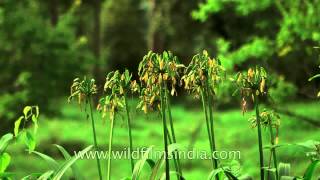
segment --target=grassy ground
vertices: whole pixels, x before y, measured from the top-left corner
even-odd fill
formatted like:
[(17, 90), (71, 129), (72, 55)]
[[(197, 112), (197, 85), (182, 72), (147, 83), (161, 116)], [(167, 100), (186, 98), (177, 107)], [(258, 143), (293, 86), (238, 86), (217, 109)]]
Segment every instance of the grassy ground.
[[(90, 121), (85, 120), (85, 116), (81, 113), (77, 107), (70, 105), (66, 105), (63, 109), (63, 116), (58, 118), (51, 118), (41, 117), (38, 135), (38, 151), (51, 155), (62, 160), (61, 156), (52, 144), (59, 144), (63, 146), (71, 152), (75, 150), (81, 150), (92, 143), (92, 133)], [(258, 176), (258, 155), (257, 134), (256, 129), (251, 129), (247, 120), (254, 112), (248, 112), (243, 116), (239, 109), (225, 111), (215, 112), (217, 150), (234, 150), (242, 152), (240, 161), (242, 174), (247, 174), (253, 176), (256, 180)], [(173, 108), (173, 115), (176, 134), (178, 143), (184, 148), (191, 147), (200, 150), (209, 150), (208, 142), (203, 115), (201, 109), (187, 109), (182, 106), (176, 105)], [(148, 147), (154, 144), (156, 149), (162, 149), (162, 128), (160, 118), (157, 114), (149, 115), (144, 115), (134, 111), (132, 112), (133, 118), (133, 129), (134, 147)], [(298, 119), (282, 115), (279, 144), (303, 142), (311, 139), (320, 141), (320, 129)], [(13, 155), (13, 163), (10, 168), (10, 171), (18, 172), (20, 176), (30, 174), (30, 172), (43, 172), (48, 169), (47, 164), (36, 156), (25, 152), (19, 144), (15, 144), (9, 149)], [(289, 148), (284, 147), (278, 150), (279, 156), (278, 161), (292, 163), (292, 172), (298, 175), (302, 175), (307, 166), (308, 160), (304, 155), (303, 149), (292, 146)], [(206, 178), (210, 172), (211, 168), (209, 160), (182, 160), (184, 176), (188, 179), (198, 179), (201, 177)], [(320, 120), (319, 102), (305, 103), (289, 104), (283, 106), (301, 115)], [(127, 147), (127, 135), (125, 118), (117, 117), (114, 133), (114, 149), (120, 150)], [(107, 119), (104, 123), (97, 112), (95, 116), (98, 134), (98, 141), (102, 149), (107, 149), (109, 125)], [(112, 170), (112, 179), (120, 179), (130, 175), (130, 170), (129, 161), (125, 160), (114, 160)], [(97, 174), (95, 160), (79, 160), (77, 164), (81, 170), (85, 179), (97, 179)], [(106, 160), (102, 160), (103, 171), (104, 175), (106, 171)], [(201, 127), (200, 133), (196, 133), (197, 127)], [(146, 166), (144, 173), (147, 177), (148, 169)], [(191, 139), (195, 140), (194, 145)], [(265, 136), (268, 136), (265, 130)]]

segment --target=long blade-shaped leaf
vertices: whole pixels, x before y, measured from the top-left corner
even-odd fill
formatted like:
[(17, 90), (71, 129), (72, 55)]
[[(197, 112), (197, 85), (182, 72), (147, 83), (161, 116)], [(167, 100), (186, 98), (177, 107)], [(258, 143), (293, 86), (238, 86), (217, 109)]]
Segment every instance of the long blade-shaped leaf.
[(58, 162), (51, 157), (45, 154), (35, 151), (31, 151), (31, 153), (33, 153), (37, 155), (46, 161), (50, 167), (51, 168), (54, 170), (57, 170), (59, 166)]
[[(75, 179), (80, 180), (84, 178), (82, 177), (78, 168), (74, 163), (71, 167), (72, 171), (74, 175)], [(64, 156), (65, 160), (68, 160), (72, 158), (72, 157), (62, 146), (55, 144), (55, 145), (59, 150), (62, 154)]]
[[(183, 178), (182, 176), (179, 172), (173, 171), (168, 172), (173, 175), (178, 175), (179, 178), (180, 176), (180, 180), (185, 180), (184, 176)], [(166, 180), (166, 175), (167, 174), (163, 173), (160, 179), (161, 180)]]
[(284, 163), (279, 163), (278, 169), (279, 171), (279, 177), (281, 178), (283, 176), (290, 176), (290, 172), (291, 168), (290, 164)]
[(308, 167), (303, 177), (304, 179), (305, 180), (311, 180), (314, 172), (318, 164), (320, 164), (320, 160), (316, 160), (312, 162)]
[[(161, 159), (158, 160), (155, 165), (152, 171), (152, 173), (150, 177), (150, 180), (155, 180), (157, 176), (159, 169), (163, 166), (164, 162), (164, 154), (163, 156), (162, 154)], [(178, 144), (174, 143), (175, 144), (170, 144), (168, 147), (168, 154), (172, 154), (174, 151), (178, 150), (178, 146), (179, 148)]]
[(220, 173), (223, 173), (223, 169), (221, 168), (217, 168), (219, 169), (215, 169), (212, 171), (211, 172), (209, 175), (207, 180), (211, 180), (216, 178), (215, 177), (219, 176)]
[(54, 171), (50, 170), (51, 171), (48, 171), (42, 174), (37, 180), (47, 180), (53, 175)]
[[(141, 172), (144, 166), (145, 162), (149, 162), (147, 161), (148, 159), (149, 153), (150, 153), (153, 147), (152, 145), (151, 148), (150, 146), (144, 154), (141, 160), (138, 161), (135, 166), (133, 172), (132, 176), (132, 180), (138, 180)], [(150, 162), (150, 159), (149, 160)]]
[(0, 154), (4, 154), (3, 153), (6, 149), (9, 144), (13, 138), (13, 135), (10, 133), (8, 133), (1, 137), (0, 142)]
[(296, 180), (297, 178), (296, 177), (288, 176), (281, 176), (281, 180)]
[(60, 180), (63, 175), (68, 169), (71, 166), (84, 154), (88, 152), (88, 151), (92, 149), (93, 146), (91, 145), (89, 146), (80, 152), (79, 152), (77, 156), (73, 156), (72, 158), (68, 160), (60, 166), (60, 167), (56, 172), (53, 178), (53, 180)]
[(316, 78), (320, 78), (320, 74), (318, 74), (308, 79), (308, 81), (311, 81)]
[(0, 173), (0, 179), (5, 179), (9, 178), (10, 180), (10, 177), (14, 177), (16, 174), (17, 173), (10, 172), (6, 172), (4, 173)]
[(7, 153), (2, 153), (4, 154), (0, 155), (0, 173), (4, 173), (7, 168), (9, 165), (11, 160), (11, 156)]
[(26, 180), (35, 179), (35, 178), (40, 176), (43, 174), (41, 173), (34, 173), (30, 174), (22, 178), (21, 180)]

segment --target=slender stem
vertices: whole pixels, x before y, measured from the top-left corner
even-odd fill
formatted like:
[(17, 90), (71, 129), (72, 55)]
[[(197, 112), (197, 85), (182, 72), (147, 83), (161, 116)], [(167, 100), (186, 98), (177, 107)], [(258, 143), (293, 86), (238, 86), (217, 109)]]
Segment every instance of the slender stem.
[[(165, 95), (167, 108), (169, 119), (170, 126), (172, 137), (173, 143), (177, 143), (176, 138), (173, 124), (173, 120), (171, 110), (170, 98), (168, 94), (167, 86), (165, 84)], [(179, 174), (178, 176), (177, 174), (178, 179), (182, 179), (182, 173), (180, 161), (179, 154), (177, 150), (176, 149), (174, 153), (173, 151), (173, 155), (175, 163), (176, 168)]]
[(212, 142), (211, 133), (209, 123), (207, 110), (205, 98), (206, 98), (205, 96), (205, 92), (204, 94), (203, 89), (201, 89), (201, 95), (203, 108), (206, 122), (208, 136), (210, 148), (211, 154), (212, 165), (214, 169), (215, 165), (214, 167), (214, 161), (212, 155), (213, 155)]
[(133, 173), (134, 167), (134, 161), (132, 157), (132, 152), (133, 148), (132, 141), (131, 124), (131, 120), (129, 110), (126, 94), (124, 96), (125, 106), (127, 117), (128, 135), (129, 133), (129, 154), (131, 155), (129, 155), (131, 166), (131, 170)]
[(168, 134), (166, 122), (165, 107), (164, 103), (165, 103), (163, 91), (163, 86), (161, 83), (160, 90), (160, 94), (161, 108), (161, 112), (163, 124), (163, 129), (164, 137), (163, 135), (164, 140), (165, 156), (165, 166), (166, 176), (166, 180), (170, 180), (170, 171), (168, 155), (168, 145), (167, 138)]
[[(94, 144), (94, 148), (97, 152), (98, 149), (98, 146), (96, 134), (95, 125), (93, 115), (92, 105), (91, 98), (89, 98), (89, 102), (90, 112), (92, 127), (93, 134)], [(102, 174), (101, 169), (100, 160), (99, 158), (95, 158), (97, 159), (97, 164), (99, 176), (99, 179), (102, 180)]]
[(275, 140), (272, 127), (271, 120), (270, 118), (269, 121), (269, 125), (270, 139), (272, 147), (271, 150), (272, 155), (275, 169), (276, 171), (276, 179), (279, 180), (278, 170), (277, 165), (278, 164), (277, 161), (276, 151), (274, 146), (275, 144)]
[[(214, 127), (213, 113), (212, 104), (213, 100), (212, 102), (212, 96), (210, 96), (209, 92), (208, 83), (206, 83), (207, 85), (206, 89), (208, 102), (206, 103), (208, 103), (209, 113), (209, 118), (211, 134), (212, 141), (211, 139), (212, 145), (212, 151), (215, 152), (216, 150), (215, 138)], [(215, 157), (214, 159), (215, 167), (216, 170), (218, 167), (218, 161)]]
[[(270, 153), (269, 158), (268, 164), (269, 170), (271, 168), (272, 154), (273, 153)], [(270, 178), (271, 171), (268, 171), (267, 174), (267, 179), (271, 179)]]
[(255, 96), (255, 104), (256, 116), (257, 122), (258, 136), (259, 150), (260, 166), (260, 174), (261, 180), (264, 180), (264, 168), (263, 170), (264, 165), (263, 148), (262, 142), (261, 127), (260, 120), (259, 105), (258, 98), (259, 97)]
[(108, 152), (107, 171), (107, 180), (110, 180), (111, 172), (111, 160), (112, 156), (111, 158), (112, 152), (112, 144), (113, 136), (114, 120), (115, 119), (114, 115), (112, 115), (110, 120), (111, 121), (110, 124), (109, 141)]
[[(169, 130), (167, 128), (168, 135), (167, 133), (167, 137), (170, 145), (171, 143), (172, 145), (173, 141), (170, 134)], [(175, 160), (177, 159), (174, 159), (174, 163), (176, 171), (178, 172), (179, 167), (177, 166), (179, 166), (177, 161)], [(182, 179), (182, 175), (181, 177), (180, 174), (177, 174), (177, 179)], [(175, 158), (175, 154), (176, 151), (177, 152), (176, 150), (175, 152), (174, 151), (173, 154)]]

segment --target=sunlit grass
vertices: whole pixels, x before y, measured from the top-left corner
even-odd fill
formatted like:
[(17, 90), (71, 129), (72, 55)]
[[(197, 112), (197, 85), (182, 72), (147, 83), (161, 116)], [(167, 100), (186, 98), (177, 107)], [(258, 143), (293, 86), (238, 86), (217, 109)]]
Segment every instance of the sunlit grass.
[[(49, 118), (40, 116), (39, 120), (38, 145), (38, 151), (45, 152), (62, 159), (62, 157), (52, 144), (60, 144), (70, 151), (76, 150), (80, 150), (92, 143), (92, 134), (90, 126), (90, 121), (86, 121), (83, 113), (78, 113), (79, 109), (72, 105), (65, 105), (62, 109), (62, 117)], [(241, 150), (241, 159), (242, 171), (257, 178), (259, 174), (256, 167), (260, 164), (255, 154), (258, 154), (256, 131), (255, 129), (250, 129), (250, 124), (247, 120), (254, 112), (249, 112), (244, 115), (237, 109), (233, 110), (220, 111), (214, 115), (216, 119), (217, 148), (221, 150)], [(172, 108), (178, 142), (184, 147), (189, 147), (191, 137), (199, 124), (203, 127), (198, 135), (194, 148), (199, 149), (209, 150), (203, 114), (201, 109), (188, 109), (180, 105), (174, 105)], [(161, 117), (157, 114), (150, 114), (146, 115), (132, 107), (133, 122), (132, 135), (135, 140), (135, 147), (148, 147), (154, 144), (156, 149), (162, 150), (162, 140)], [(301, 142), (311, 139), (320, 141), (320, 132), (318, 128), (296, 119), (281, 115), (281, 122), (279, 143), (282, 144)], [(44, 172), (47, 168), (44, 162), (33, 155), (26, 154), (24, 150), (17, 144), (9, 148), (15, 161), (10, 168), (10, 171), (19, 172), (20, 176), (39, 171)], [(307, 166), (308, 159), (304, 157), (303, 149), (295, 147), (291, 148), (279, 148), (277, 152), (279, 157), (279, 162), (287, 162), (292, 163), (292, 171), (301, 176)], [(195, 179), (199, 177), (207, 177), (211, 169), (210, 161), (196, 160), (181, 160), (184, 171), (184, 176), (188, 179)], [(283, 105), (283, 107), (289, 108), (299, 114), (315, 119), (320, 116), (319, 106), (319, 102), (302, 103)], [(119, 116), (115, 125), (114, 138), (114, 149), (118, 150), (126, 148), (123, 144), (127, 144), (127, 137), (126, 122), (125, 116)], [(94, 115), (96, 119), (96, 126), (98, 141), (102, 149), (107, 149), (108, 122), (104, 122), (100, 120), (101, 115), (97, 111)], [(114, 168), (112, 174), (112, 179), (120, 179), (130, 175), (130, 165), (127, 160), (113, 160)], [(87, 179), (94, 179), (98, 178), (94, 160), (79, 160), (77, 163)], [(102, 163), (102, 172), (106, 173), (106, 167)], [(263, 130), (264, 138), (268, 137), (264, 130)]]

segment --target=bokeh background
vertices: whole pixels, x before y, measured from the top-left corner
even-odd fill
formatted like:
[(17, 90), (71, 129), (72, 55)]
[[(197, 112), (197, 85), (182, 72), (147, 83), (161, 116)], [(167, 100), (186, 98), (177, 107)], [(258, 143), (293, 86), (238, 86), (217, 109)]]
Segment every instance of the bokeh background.
[[(188, 0), (57, 0), (0, 0), (0, 134), (13, 131), (13, 123), (25, 105), (39, 105), (41, 113), (37, 150), (51, 155), (63, 159), (52, 144), (61, 144), (70, 151), (82, 149), (92, 143), (90, 124), (78, 107), (74, 104), (66, 104), (69, 93), (69, 87), (75, 77), (89, 76), (95, 78), (101, 90), (106, 74), (112, 70), (128, 68), (137, 78), (137, 66), (142, 57), (150, 50), (157, 52), (171, 50), (183, 64), (188, 64), (193, 56), (205, 49), (213, 56), (221, 60), (227, 71), (228, 77), (232, 77), (235, 73), (256, 65), (264, 66), (270, 74), (272, 82), (268, 88), (275, 104), (276, 111), (281, 115), (280, 144), (304, 142), (308, 140), (320, 140), (319, 100), (316, 96), (320, 85), (319, 80), (309, 82), (308, 79), (319, 72), (320, 16), (320, 0)], [(217, 147), (224, 150), (241, 150), (241, 173), (257, 177), (258, 173), (258, 161), (255, 129), (250, 129), (250, 123), (246, 121), (253, 113), (249, 112), (242, 116), (239, 106), (241, 99), (231, 96), (235, 88), (227, 80), (219, 89), (217, 93), (216, 109)], [(178, 140), (186, 147), (208, 148), (203, 117), (199, 102), (180, 90), (179, 97), (174, 97), (173, 111)], [(153, 145), (159, 148), (163, 147), (159, 114), (145, 115), (135, 108), (138, 97), (133, 97), (131, 101), (131, 112), (134, 118), (133, 127), (134, 147), (145, 147)], [(35, 172), (43, 172), (49, 167), (37, 157), (25, 153), (23, 146), (17, 144), (10, 148), (14, 156), (9, 170), (19, 172), (20, 177)], [(292, 147), (279, 150), (280, 156), (279, 161), (292, 163), (293, 172), (302, 175), (309, 161), (303, 149)], [(193, 160), (183, 162), (186, 179), (197, 179), (208, 176), (210, 172), (210, 161)], [(116, 123), (115, 138), (115, 149), (123, 149), (127, 145), (125, 121), (120, 116)], [(119, 179), (131, 174), (128, 161), (114, 160), (113, 179)], [(108, 123), (104, 123), (96, 112), (99, 140), (102, 147), (107, 147)], [(95, 160), (77, 162), (83, 170), (85, 179), (96, 179)]]

